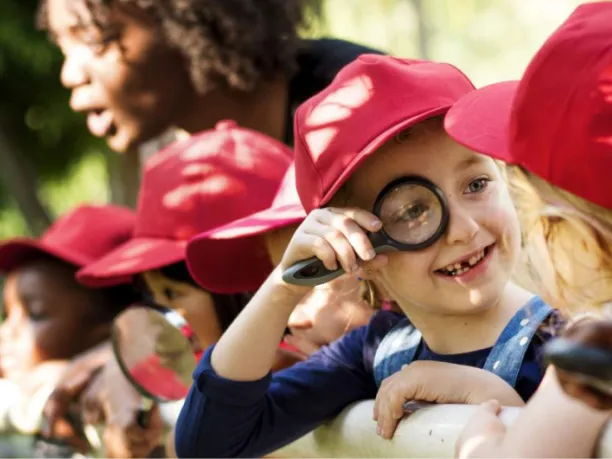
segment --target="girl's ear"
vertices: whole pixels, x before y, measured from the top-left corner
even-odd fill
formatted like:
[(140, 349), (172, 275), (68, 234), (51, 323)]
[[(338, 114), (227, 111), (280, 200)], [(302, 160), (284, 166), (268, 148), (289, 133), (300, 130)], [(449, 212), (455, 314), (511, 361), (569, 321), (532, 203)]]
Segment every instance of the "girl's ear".
[(358, 277), (365, 280), (374, 280), (378, 277), (378, 272), (387, 265), (388, 257), (384, 254), (378, 254), (375, 258), (369, 261), (365, 261), (361, 262), (360, 268), (357, 273)]

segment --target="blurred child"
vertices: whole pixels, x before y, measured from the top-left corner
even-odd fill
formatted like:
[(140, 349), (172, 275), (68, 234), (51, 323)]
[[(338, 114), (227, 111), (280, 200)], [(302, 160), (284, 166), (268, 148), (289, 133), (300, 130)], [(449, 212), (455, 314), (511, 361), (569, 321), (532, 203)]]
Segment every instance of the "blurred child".
[[(231, 323), (272, 268), (263, 244), (257, 241), (232, 248), (227, 255), (243, 261), (234, 274), (247, 282), (235, 285), (229, 278), (226, 288), (220, 293), (201, 288), (192, 278), (185, 263), (187, 241), (194, 235), (265, 208), (270, 204), (284, 174), (292, 161), (293, 153), (283, 144), (261, 134), (236, 126), (234, 122), (227, 121), (219, 124), (215, 130), (207, 131), (172, 145), (148, 160), (145, 166), (133, 237), (96, 262), (78, 272), (78, 279), (87, 286), (103, 286), (116, 285), (131, 279), (140, 284), (157, 305), (176, 310), (188, 323), (193, 333), (194, 344), (198, 348), (206, 347), (217, 341), (223, 332)], [(100, 386), (100, 396), (114, 401), (106, 407), (108, 418), (132, 402), (120, 398), (112, 376), (105, 379), (109, 382)], [(128, 444), (124, 449), (142, 456), (148, 454), (145, 430), (128, 438), (135, 450)], [(166, 423), (172, 426), (175, 420), (175, 405), (167, 404), (160, 407)], [(276, 365), (285, 366), (289, 363), (280, 349)], [(116, 374), (116, 362), (107, 362), (105, 373)], [(201, 262), (208, 263), (209, 253), (203, 253)], [(156, 445), (148, 444), (148, 450)], [(123, 426), (128, 431), (132, 426)]]
[[(225, 287), (227, 282), (237, 286), (248, 284), (249, 279), (236, 276), (236, 268), (241, 262), (240, 258), (232, 257), (231, 252), (236, 244), (244, 244), (258, 239), (265, 244), (272, 266), (277, 266), (293, 234), (306, 215), (298, 197), (295, 180), (295, 170), (293, 166), (288, 169), (271, 205), (263, 210), (205, 233), (191, 241), (187, 250), (187, 257), (194, 277), (199, 284), (212, 291)], [(371, 287), (353, 276), (344, 276), (327, 284), (318, 286), (298, 304), (288, 320), (287, 326), (290, 333), (285, 335), (282, 345), (285, 350), (301, 360), (316, 352), (321, 346), (331, 343), (350, 330), (367, 324), (373, 312)], [(209, 246), (219, 247), (213, 251), (207, 250)]]
[[(335, 415), (352, 402), (377, 397), (374, 416), (381, 436), (391, 438), (406, 399), (451, 403), (471, 403), (497, 396), (506, 404), (519, 405), (533, 393), (542, 375), (537, 352), (548, 336), (539, 334), (540, 324), (550, 318), (553, 310), (539, 299), (509, 281), (519, 253), (520, 235), (518, 220), (499, 167), (493, 161), (456, 144), (443, 132), (441, 116), (462, 96), (474, 89), (468, 78), (451, 65), (370, 55), (362, 56), (342, 70), (332, 84), (298, 108), (295, 121), (297, 190), (308, 215), (293, 236), (280, 264), (217, 343), (203, 355), (177, 425), (175, 446), (179, 456), (262, 456), (293, 441)], [(374, 315), (368, 326), (353, 331), (293, 367), (270, 375), (275, 349), (297, 304), (311, 291), (311, 287), (286, 283), (280, 275), (299, 261), (316, 256), (329, 271), (341, 267), (347, 273), (371, 280), (385, 297), (394, 300), (406, 315), (383, 310)], [(376, 255), (366, 233), (378, 233), (384, 225), (381, 220), (400, 227), (398, 236), (417, 235), (433, 230), (436, 238), (420, 250)], [(369, 210), (392, 197), (390, 214), (375, 216)], [(444, 228), (440, 196), (445, 196), (448, 226)], [(412, 184), (427, 182), (430, 192)], [(426, 386), (428, 394), (416, 391)]]
[[(551, 304), (576, 312), (595, 311), (610, 303), (612, 296), (612, 197), (609, 174), (612, 168), (612, 102), (610, 89), (612, 62), (612, 2), (598, 2), (579, 6), (575, 11), (546, 42), (530, 63), (520, 83), (508, 82), (491, 85), (465, 97), (447, 114), (446, 129), (461, 144), (511, 164), (509, 172), (523, 224), (525, 245), (542, 291)], [(541, 386), (516, 421), (507, 429), (497, 416), (501, 410), (497, 402), (486, 403), (468, 424), (457, 446), (460, 457), (593, 457), (601, 430), (609, 418), (612, 405), (610, 396), (585, 384), (581, 379), (550, 367)], [(589, 321), (575, 322), (566, 333), (567, 337), (580, 343), (610, 350), (611, 321)], [(606, 410), (597, 412), (586, 404)]]
[[(192, 236), (267, 207), (271, 202), (283, 176), (292, 161), (292, 152), (281, 143), (258, 133), (238, 127), (233, 122), (227, 121), (219, 124), (215, 130), (207, 131), (171, 146), (148, 160), (145, 167), (133, 237), (99, 260), (78, 272), (78, 280), (89, 286), (115, 285), (130, 278), (138, 279), (157, 304), (177, 310), (191, 326), (200, 346), (207, 347), (218, 339), (250, 298), (246, 293), (255, 291), (271, 269), (263, 244), (253, 243), (247, 246), (234, 247), (228, 256), (241, 257), (242, 263), (233, 275), (245, 277), (248, 282), (235, 286), (229, 278), (226, 287), (221, 293), (204, 290), (192, 279), (185, 262), (187, 242)], [(208, 254), (202, 254), (201, 263), (208, 263)]]
[(104, 206), (83, 205), (58, 219), (40, 239), (18, 238), (5, 241), (0, 245), (0, 271), (6, 275), (4, 287), (4, 308), (5, 318), (0, 328), (0, 368), (3, 379), (0, 420), (0, 427), (2, 431), (36, 432), (40, 424), (43, 405), (68, 361), (84, 351), (108, 339), (113, 317), (136, 299), (130, 285), (106, 289), (92, 289), (81, 286), (74, 277), (78, 269), (108, 253), (130, 237), (134, 224), (134, 215), (129, 209), (110, 205)]

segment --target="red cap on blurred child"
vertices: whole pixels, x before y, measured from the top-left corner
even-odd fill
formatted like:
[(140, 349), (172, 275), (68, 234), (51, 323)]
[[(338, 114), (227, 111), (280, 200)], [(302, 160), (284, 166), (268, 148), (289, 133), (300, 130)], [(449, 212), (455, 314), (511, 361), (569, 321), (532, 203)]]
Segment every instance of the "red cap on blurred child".
[[(231, 256), (234, 244), (253, 244), (255, 239), (261, 239), (262, 234), (302, 221), (306, 214), (299, 200), (295, 183), (295, 170), (292, 165), (287, 171), (272, 203), (268, 208), (209, 231), (198, 236), (190, 241), (187, 248), (187, 259), (190, 265), (192, 275), (203, 287), (212, 291), (217, 291), (223, 288), (229, 278), (233, 281), (239, 290), (244, 290), (244, 286), (250, 283), (249, 279), (244, 276), (238, 275), (236, 268), (242, 261)], [(196, 260), (205, 254), (211, 264), (203, 266), (204, 270), (200, 270), (191, 264), (191, 259)]]
[(612, 194), (609, 183), (612, 169), (612, 31), (612, 2), (582, 4), (546, 42), (531, 61), (520, 83), (506, 82), (488, 86), (466, 96), (450, 110), (445, 120), (446, 131), (457, 141), (474, 150), (509, 163), (518, 165), (556, 186), (601, 206), (612, 209)]
[(39, 239), (31, 238), (17, 238), (8, 240), (0, 244), (0, 272), (6, 273), (16, 268), (20, 265), (43, 254), (52, 256), (77, 267), (81, 267), (93, 262), (106, 254), (130, 238), (134, 229), (135, 219), (135, 213), (127, 208), (111, 205), (82, 205), (57, 219)]
[(424, 120), (443, 114), (462, 96), (474, 90), (473, 85), (464, 74), (452, 65), (427, 61), (402, 59), (379, 55), (363, 55), (342, 69), (328, 87), (302, 104), (297, 110), (295, 116), (295, 156), (297, 187), (301, 202), (308, 212), (327, 203), (341, 186), (367, 157), (400, 132)]
[[(292, 152), (280, 142), (256, 132), (236, 126), (233, 122), (226, 121), (218, 124), (215, 130), (203, 132), (184, 141), (174, 143), (161, 152), (151, 157), (146, 163), (140, 193), (136, 225), (133, 239), (78, 273), (79, 280), (89, 286), (106, 286), (115, 284), (117, 278), (136, 275), (145, 271), (157, 269), (185, 260), (187, 241), (195, 235), (250, 214), (269, 205), (292, 159)], [(256, 290), (271, 269), (265, 246), (258, 240), (248, 244), (234, 244), (226, 255), (241, 261), (235, 274), (249, 280), (244, 286), (245, 290)], [(196, 273), (206, 269), (215, 270), (213, 252), (199, 253), (198, 257), (189, 261)], [(231, 278), (227, 278), (221, 293), (238, 293)]]

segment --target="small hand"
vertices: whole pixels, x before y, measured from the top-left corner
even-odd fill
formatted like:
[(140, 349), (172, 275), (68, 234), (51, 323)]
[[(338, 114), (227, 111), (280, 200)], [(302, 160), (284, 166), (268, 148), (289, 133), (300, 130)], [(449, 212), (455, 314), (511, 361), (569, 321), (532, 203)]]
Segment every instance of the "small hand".
[(392, 437), (399, 421), (405, 415), (404, 404), (408, 401), (421, 401), (434, 403), (461, 404), (477, 404), (495, 397), (508, 406), (522, 406), (524, 402), (512, 387), (493, 373), (477, 368), (441, 362), (429, 361), (417, 361), (406, 366), (399, 372), (385, 379), (381, 385), (376, 398), (374, 408), (374, 418), (377, 422), (377, 433), (382, 437), (388, 439)]
[(85, 440), (74, 430), (70, 421), (70, 413), (84, 391), (93, 380), (98, 372), (107, 360), (113, 358), (110, 343), (103, 343), (78, 356), (68, 365), (52, 393), (48, 399), (43, 410), (43, 424), (41, 428), (41, 435), (50, 439), (61, 439), (81, 452), (86, 452), (89, 446)]
[[(281, 269), (286, 270), (295, 263), (315, 256), (321, 260), (326, 268), (330, 270), (336, 270), (340, 266), (348, 273), (358, 274), (360, 265), (359, 261), (371, 262), (376, 259), (386, 260), (385, 256), (376, 254), (365, 232), (378, 232), (382, 227), (381, 221), (373, 214), (364, 210), (355, 208), (325, 208), (312, 211), (296, 231), (289, 244), (281, 261)], [(380, 263), (375, 263), (375, 267), (379, 267)]]
[(135, 418), (128, 425), (106, 424), (104, 432), (104, 446), (106, 454), (112, 458), (138, 458), (147, 457), (155, 447), (159, 445), (162, 438), (164, 425), (159, 411), (159, 407), (156, 404), (147, 415), (147, 423), (146, 427), (142, 427), (137, 424)]
[(477, 457), (478, 449), (484, 445), (501, 441), (506, 431), (506, 427), (499, 417), (502, 407), (497, 400), (491, 400), (481, 404), (465, 426), (462, 431), (455, 445), (455, 456), (459, 458)]

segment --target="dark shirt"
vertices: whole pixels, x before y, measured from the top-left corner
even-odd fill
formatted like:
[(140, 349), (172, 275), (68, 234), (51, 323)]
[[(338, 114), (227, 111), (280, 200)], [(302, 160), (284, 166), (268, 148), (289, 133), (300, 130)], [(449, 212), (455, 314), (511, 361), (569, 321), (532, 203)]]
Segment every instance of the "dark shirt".
[(305, 40), (298, 54), (297, 60), (298, 70), (290, 81), (289, 96), (288, 119), (284, 141), (288, 145), (293, 145), (293, 114), (299, 105), (328, 86), (341, 69), (362, 54), (381, 54), (381, 51), (342, 40), (327, 39)]
[[(194, 383), (186, 400), (176, 426), (176, 450), (179, 457), (261, 457), (292, 442), (338, 414), (351, 403), (376, 397), (377, 389), (373, 374), (374, 355), (381, 341), (392, 327), (406, 316), (388, 311), (378, 311), (368, 325), (350, 332), (337, 341), (325, 347), (305, 361), (256, 381), (241, 382), (225, 379), (216, 374), (210, 363), (211, 347), (205, 354), (194, 374)], [(544, 370), (541, 360), (542, 345), (552, 336), (549, 327), (541, 327), (526, 353), (515, 388), (525, 401), (533, 394), (542, 379)], [(461, 354), (441, 355), (432, 351), (423, 342), (417, 353), (415, 360), (434, 360), (482, 368), (491, 348)]]

